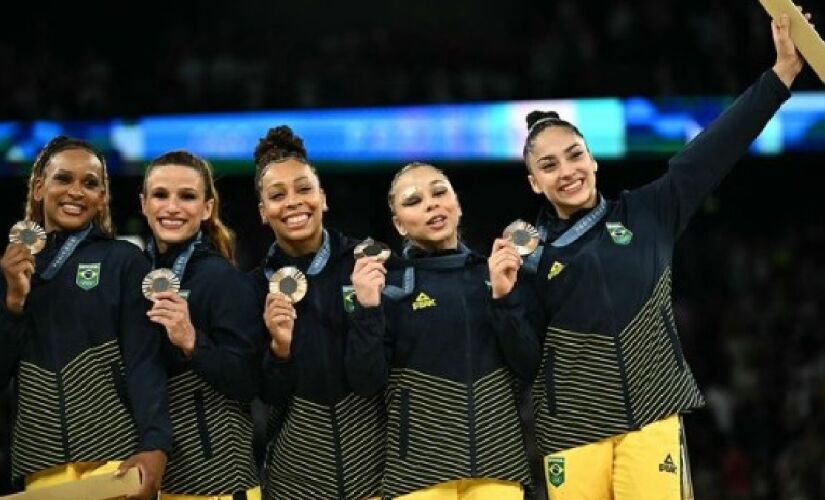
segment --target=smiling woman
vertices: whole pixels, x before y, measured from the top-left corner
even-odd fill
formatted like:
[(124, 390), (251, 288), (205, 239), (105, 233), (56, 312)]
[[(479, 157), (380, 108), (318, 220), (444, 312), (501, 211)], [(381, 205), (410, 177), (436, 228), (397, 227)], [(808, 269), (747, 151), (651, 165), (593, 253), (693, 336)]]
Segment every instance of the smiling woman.
[[(270, 347), (265, 354), (262, 399), (273, 406), (273, 415), (279, 415), (266, 466), (265, 487), (269, 498), (322, 498), (363, 499), (378, 494), (383, 466), (383, 440), (385, 423), (379, 394), (364, 397), (354, 394), (344, 370), (346, 321), (346, 305), (353, 295), (349, 277), (354, 265), (355, 240), (324, 226), (323, 215), (327, 208), (325, 195), (316, 172), (309, 161), (301, 139), (289, 127), (281, 126), (269, 130), (255, 150), (255, 185), (259, 198), (259, 211), (262, 223), (270, 226), (276, 238), (261, 268), (251, 272), (259, 292), (259, 301), (270, 336)], [(306, 295), (294, 304), (284, 293), (269, 293), (269, 280), (284, 275), (305, 275)]]
[(169, 342), (165, 343), (170, 392), (169, 405), (176, 442), (162, 485), (161, 499), (180, 500), (236, 494), (254, 500), (261, 498), (252, 450), (253, 428), (249, 403), (256, 396), (259, 377), (259, 360), (265, 337), (253, 290), (245, 276), (233, 266), (234, 236), (220, 219), (220, 201), (210, 165), (202, 159), (186, 151), (172, 151), (153, 160), (146, 171), (140, 205), (153, 235), (146, 251), (155, 269), (165, 269), (180, 282), (180, 293), (166, 291), (152, 294), (153, 305), (148, 313), (149, 319), (164, 328)]
[(130, 467), (140, 468), (142, 480), (140, 498), (148, 498), (157, 490), (173, 440), (167, 405), (166, 378), (160, 359), (160, 340), (146, 317), (147, 304), (140, 292), (141, 282), (149, 266), (133, 244), (113, 240), (108, 204), (109, 190), (105, 159), (91, 144), (61, 135), (48, 143), (39, 154), (32, 169), (26, 213), (27, 220), (44, 226), (48, 235), (45, 246), (35, 257), (23, 243), (9, 243), (1, 261), (0, 295), (0, 386), (15, 378), (16, 411), (12, 444), (12, 471), (15, 480), (31, 490)]

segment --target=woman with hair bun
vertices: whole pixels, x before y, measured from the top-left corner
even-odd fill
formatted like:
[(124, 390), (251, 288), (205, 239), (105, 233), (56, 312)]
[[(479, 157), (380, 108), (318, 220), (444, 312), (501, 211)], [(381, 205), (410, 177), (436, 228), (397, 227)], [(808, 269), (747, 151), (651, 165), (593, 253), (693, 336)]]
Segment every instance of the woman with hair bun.
[(665, 174), (647, 185), (622, 193), (617, 201), (603, 199), (596, 186), (597, 165), (579, 129), (552, 112), (530, 112), (524, 154), (531, 189), (548, 200), (537, 224), (543, 244), (525, 262), (526, 269), (535, 271), (535, 285), (541, 311), (535, 321), (546, 331), (539, 370), (532, 387), (538, 447), (544, 457), (549, 499), (678, 499), (689, 492), (690, 482), (679, 415), (704, 405), (703, 399), (683, 354), (675, 327), (671, 297), (671, 264), (674, 245), (690, 219), (790, 95), (789, 88), (804, 64), (789, 35), (790, 21), (786, 15), (772, 25), (777, 59), (772, 69), (765, 72), (738, 100), (672, 159)]
[[(316, 171), (308, 159), (302, 140), (286, 125), (268, 130), (255, 149), (255, 184), (262, 224), (270, 226), (276, 238), (261, 267), (253, 272), (270, 340), (264, 362), (264, 382), (262, 397), (280, 417), (267, 457), (265, 484), (267, 498), (319, 498), (362, 499), (378, 495), (383, 468), (385, 420), (380, 393), (365, 398), (354, 393), (345, 371), (345, 341), (348, 328), (347, 310), (352, 303), (351, 275), (355, 259), (353, 252), (357, 241), (323, 225), (323, 214), (327, 209), (326, 198)], [(303, 298), (270, 292), (270, 279), (278, 277), (280, 269), (294, 267), (305, 277), (306, 294)]]

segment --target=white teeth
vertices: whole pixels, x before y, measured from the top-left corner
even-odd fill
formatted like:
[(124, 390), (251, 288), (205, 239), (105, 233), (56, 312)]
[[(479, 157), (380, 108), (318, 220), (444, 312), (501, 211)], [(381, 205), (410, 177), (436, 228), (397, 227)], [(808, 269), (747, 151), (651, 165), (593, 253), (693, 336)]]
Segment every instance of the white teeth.
[(82, 211), (83, 210), (81, 206), (73, 204), (63, 204), (62, 207), (63, 211), (70, 215), (80, 215)]
[(289, 228), (300, 227), (308, 221), (309, 217), (307, 214), (302, 214), (298, 215), (288, 216), (285, 220), (286, 223)]
[(581, 187), (583, 184), (583, 180), (579, 180), (575, 182), (562, 187), (560, 191), (567, 192), (574, 191)]
[(170, 229), (176, 229), (181, 227), (184, 225), (184, 221), (180, 220), (160, 219), (159, 222), (162, 227)]

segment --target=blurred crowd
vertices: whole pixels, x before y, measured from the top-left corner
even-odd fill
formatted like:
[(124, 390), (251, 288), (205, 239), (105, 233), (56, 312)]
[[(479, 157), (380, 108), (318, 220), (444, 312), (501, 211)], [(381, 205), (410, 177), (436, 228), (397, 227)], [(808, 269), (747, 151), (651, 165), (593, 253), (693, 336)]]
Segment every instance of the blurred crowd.
[[(0, 119), (78, 118), (206, 111), (386, 105), (591, 96), (736, 94), (774, 61), (768, 17), (757, 2), (651, 0), (520, 2), (504, 5), (491, 0), (442, 2), (426, 1), (401, 4), (371, 0), (339, 6), (311, 0), (300, 5), (244, 0), (230, 9), (224, 4), (192, 6), (187, 2), (119, 13), (110, 6), (79, 13), (73, 6), (54, 6), (49, 17), (41, 13), (21, 14), (0, 36)], [(803, 76), (797, 88), (815, 84), (811, 74)], [(816, 14), (817, 5), (805, 6)]]

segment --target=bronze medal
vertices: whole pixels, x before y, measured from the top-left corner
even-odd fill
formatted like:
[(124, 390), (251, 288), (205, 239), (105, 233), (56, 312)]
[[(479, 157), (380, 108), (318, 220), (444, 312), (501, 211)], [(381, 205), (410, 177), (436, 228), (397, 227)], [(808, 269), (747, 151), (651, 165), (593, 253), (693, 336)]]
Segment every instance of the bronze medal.
[(505, 228), (503, 233), (503, 237), (514, 245), (519, 255), (524, 256), (531, 254), (537, 247), (539, 243), (539, 234), (535, 227), (528, 223), (522, 220), (516, 220)]
[(287, 296), (293, 303), (297, 303), (305, 296), (308, 286), (307, 278), (297, 267), (291, 266), (287, 266), (279, 269), (273, 274), (269, 282), (269, 289), (270, 293), (281, 293)]
[(32, 254), (36, 254), (44, 248), (46, 243), (46, 234), (44, 229), (35, 222), (28, 220), (16, 222), (12, 227), (9, 234), (9, 241), (12, 243), (18, 243), (22, 244), (28, 248)]
[(180, 289), (180, 280), (170, 269), (164, 268), (160, 268), (154, 270), (147, 274), (142, 283), (142, 290), (145, 297), (150, 300), (154, 300), (154, 296), (158, 293), (165, 292), (171, 292), (178, 293)]
[(371, 238), (367, 238), (356, 246), (354, 249), (354, 255), (357, 260), (366, 257), (374, 257), (380, 262), (386, 262), (389, 258), (391, 254), (389, 247), (384, 243), (376, 241)]

